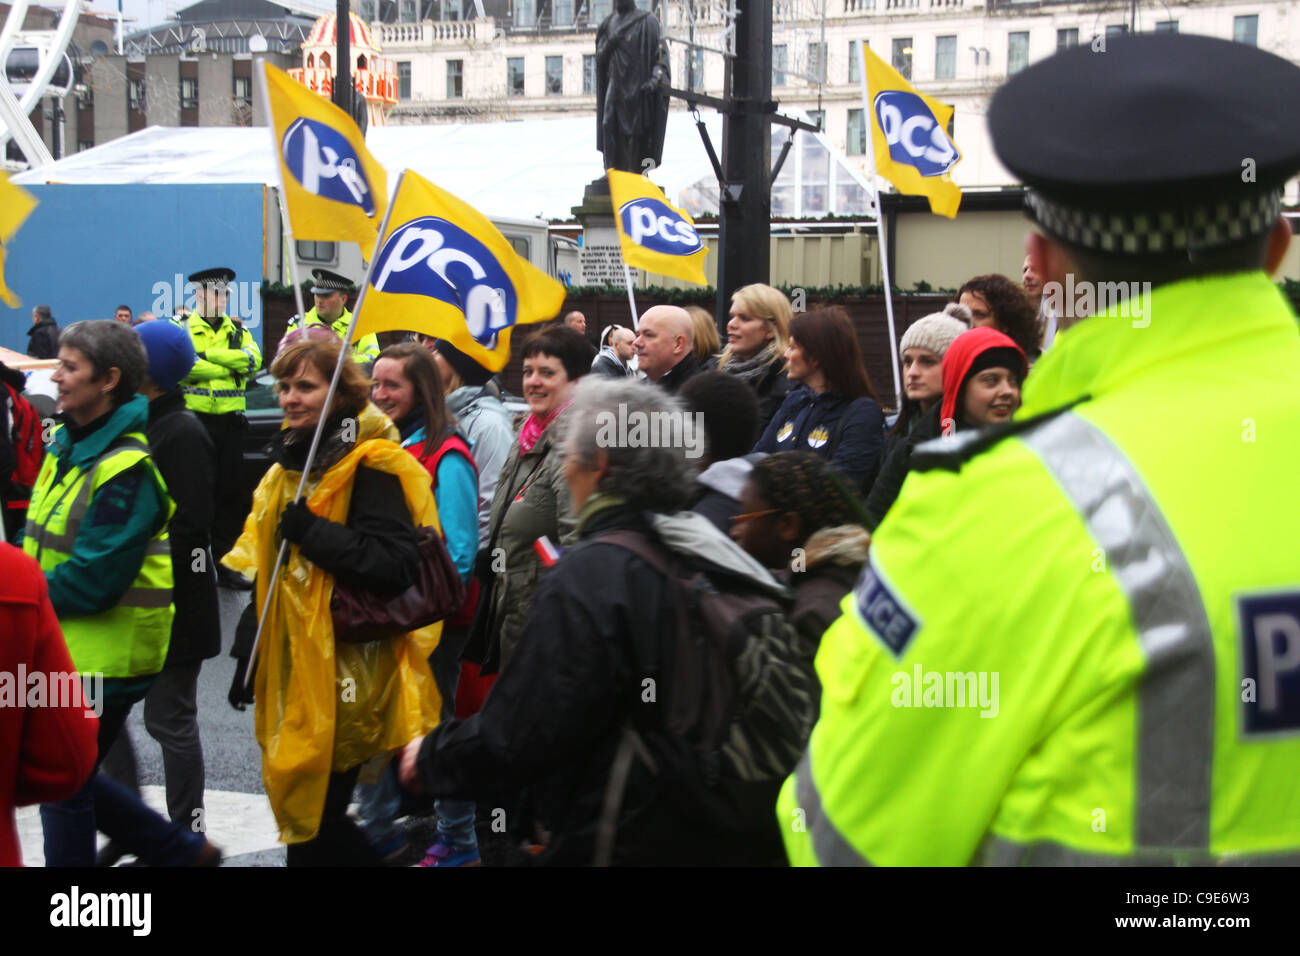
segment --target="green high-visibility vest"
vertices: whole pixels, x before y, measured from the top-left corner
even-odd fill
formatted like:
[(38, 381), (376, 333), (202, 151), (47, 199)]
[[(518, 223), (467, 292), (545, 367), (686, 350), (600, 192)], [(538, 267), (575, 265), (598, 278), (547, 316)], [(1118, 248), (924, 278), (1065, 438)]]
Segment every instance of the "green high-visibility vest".
[[(353, 314), (345, 308), (340, 317), (329, 325), (319, 317), (314, 306), (306, 313), (305, 319), (295, 316), (288, 323), (287, 330), (292, 330), (303, 325), (307, 327), (318, 326), (329, 327), (342, 339), (346, 334)], [(358, 364), (372, 363), (378, 358), (380, 351), (377, 336), (373, 333), (361, 337), (354, 342), (352, 354), (354, 362)]]
[(229, 316), (223, 315), (221, 324), (215, 329), (196, 311), (174, 322), (190, 332), (196, 353), (204, 353), (207, 358), (197, 360), (189, 376), (180, 383), (187, 407), (192, 411), (210, 414), (224, 414), (244, 411), (246, 407), (245, 389), (247, 381), (261, 366), (261, 352), (249, 330), (235, 324)]
[(1295, 488), (1300, 432), (1300, 336), (1293, 312), (1263, 272), (1180, 282), (1156, 289), (1148, 298), (1066, 329), (1031, 372), (1013, 433), (990, 446), (986, 435), (962, 433), (917, 447), (916, 467), (872, 541), (869, 565), (821, 644), (816, 663), (823, 686), (822, 710), (803, 759), (780, 793), (777, 812), (790, 859), (797, 864), (1143, 863), (1300, 862), (1300, 517)]
[[(174, 612), (172, 601), (173, 574), (166, 521), (147, 545), (144, 561), (134, 581), (116, 606), (94, 615), (60, 616), (60, 625), (71, 657), (78, 671), (102, 673), (106, 677), (133, 677), (160, 673), (166, 657)], [(83, 467), (70, 466), (60, 480), (55, 478), (59, 459), (55, 454), (46, 454), (32, 495), (23, 544), (24, 551), (35, 559), (43, 571), (51, 571), (72, 557), (79, 528), (99, 487), (143, 459), (163, 501), (167, 502), (167, 520), (176, 511), (161, 477), (149, 456), (146, 437), (138, 432), (128, 432), (119, 437), (102, 456)]]

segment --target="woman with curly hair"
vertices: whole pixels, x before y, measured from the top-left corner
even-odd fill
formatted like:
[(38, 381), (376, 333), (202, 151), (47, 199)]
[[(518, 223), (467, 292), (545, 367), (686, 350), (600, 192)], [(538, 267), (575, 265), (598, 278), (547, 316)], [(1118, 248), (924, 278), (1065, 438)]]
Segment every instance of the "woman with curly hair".
[(990, 274), (973, 277), (959, 288), (959, 302), (972, 312), (972, 328), (991, 327), (1009, 336), (1033, 363), (1041, 353), (1039, 330), (1037, 320), (1037, 305), (1030, 300), (1021, 286), (1001, 274)]

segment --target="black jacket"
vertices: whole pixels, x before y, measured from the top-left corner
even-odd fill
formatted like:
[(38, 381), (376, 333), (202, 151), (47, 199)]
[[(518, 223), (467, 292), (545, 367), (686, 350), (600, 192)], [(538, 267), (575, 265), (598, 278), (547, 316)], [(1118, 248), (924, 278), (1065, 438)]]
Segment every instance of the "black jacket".
[(177, 508), (168, 529), (172, 557), (174, 618), (167, 658), (167, 664), (190, 663), (216, 656), (221, 650), (221, 631), (214, 561), (210, 551), (210, 536), (214, 515), (214, 448), (208, 433), (192, 412), (188, 411), (178, 389), (150, 401), (146, 431), (152, 457)]
[(813, 452), (830, 461), (847, 477), (855, 490), (864, 493), (872, 486), (879, 464), (879, 454), (883, 439), (883, 413), (878, 403), (868, 397), (851, 399), (831, 389), (818, 394), (805, 385), (790, 392), (752, 450), (769, 454), (790, 451)]
[(692, 352), (687, 352), (682, 360), (662, 376), (655, 384), (664, 389), (671, 394), (675, 394), (687, 380), (702, 371), (700, 364)]
[[(419, 771), (426, 790), (436, 797), (474, 799), (484, 806), (509, 806), (518, 799), (553, 833), (548, 849), (536, 862), (559, 865), (590, 865), (606, 786), (624, 726), (636, 709), (648, 707), (634, 647), (661, 647), (677, 623), (671, 583), (637, 556), (622, 547), (601, 543), (601, 536), (617, 529), (649, 530), (645, 517), (624, 505), (592, 516), (582, 531), (582, 538), (541, 581), (520, 646), (477, 715), (443, 724), (425, 740), (419, 755)], [(740, 839), (700, 824), (676, 806), (657, 779), (635, 760), (618, 820), (613, 863), (628, 865), (695, 865), (750, 864), (770, 859), (770, 848), (752, 838)]]
[(878, 475), (865, 502), (865, 508), (870, 518), (869, 530), (875, 530), (895, 502), (910, 469), (911, 454), (917, 444), (940, 436), (940, 403), (936, 402), (930, 410), (915, 421), (912, 428), (906, 435), (896, 438), (888, 455), (883, 461)]
[(42, 319), (26, 331), (29, 336), (29, 344), (27, 350), (29, 356), (40, 359), (49, 359), (56, 358), (58, 354), (58, 348), (59, 328), (54, 319), (51, 317)]
[(779, 360), (770, 364), (767, 371), (753, 384), (759, 400), (759, 410), (758, 433), (761, 435), (784, 402), (790, 392), (790, 383), (785, 370), (785, 361)]

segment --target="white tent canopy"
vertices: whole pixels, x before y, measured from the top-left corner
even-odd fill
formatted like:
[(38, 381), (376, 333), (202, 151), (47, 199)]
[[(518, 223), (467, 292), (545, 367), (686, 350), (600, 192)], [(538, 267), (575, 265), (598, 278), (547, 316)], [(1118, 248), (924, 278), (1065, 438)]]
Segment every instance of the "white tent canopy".
[[(506, 122), (374, 127), (366, 135), (367, 146), (388, 171), (391, 191), (402, 168), (411, 169), (491, 216), (571, 219), (571, 208), (581, 202), (585, 185), (603, 174), (601, 157), (595, 146), (595, 117)], [(152, 127), (13, 177), (16, 183), (108, 184), (277, 183), (270, 140), (266, 127)], [(857, 214), (865, 209), (870, 185), (821, 134), (803, 133), (782, 170), (777, 187), (794, 186), (802, 197), (822, 189), (822, 202), (801, 202), (805, 216), (834, 212)], [(691, 213), (716, 212), (717, 180), (691, 116), (683, 111), (669, 114), (662, 165), (650, 175), (674, 202), (687, 204)], [(715, 113), (702, 117), (717, 150), (721, 150), (722, 118)], [(774, 155), (786, 132), (783, 127), (774, 127)], [(796, 169), (818, 170), (815, 180), (806, 175), (793, 182)]]

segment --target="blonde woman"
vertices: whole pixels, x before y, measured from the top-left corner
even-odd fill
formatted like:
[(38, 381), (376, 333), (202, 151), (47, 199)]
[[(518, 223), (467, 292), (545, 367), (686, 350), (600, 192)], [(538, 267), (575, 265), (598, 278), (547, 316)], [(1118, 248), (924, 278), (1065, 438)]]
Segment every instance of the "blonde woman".
[(764, 284), (752, 284), (738, 289), (733, 295), (727, 328), (728, 342), (719, 359), (718, 369), (736, 376), (754, 388), (759, 400), (759, 428), (764, 429), (783, 402), (790, 388), (785, 371), (785, 353), (788, 345), (792, 310), (789, 300), (779, 290)]
[(702, 369), (714, 368), (721, 348), (721, 340), (712, 314), (700, 306), (691, 305), (685, 307), (692, 319), (694, 334), (694, 354)]

